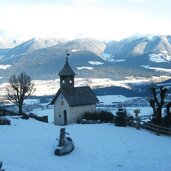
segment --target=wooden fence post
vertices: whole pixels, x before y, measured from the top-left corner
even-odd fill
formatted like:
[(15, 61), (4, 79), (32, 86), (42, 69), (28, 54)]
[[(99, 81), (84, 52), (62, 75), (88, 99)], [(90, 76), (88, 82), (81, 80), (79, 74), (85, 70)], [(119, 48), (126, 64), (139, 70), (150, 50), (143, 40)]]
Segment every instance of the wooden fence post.
[(140, 119), (138, 115), (140, 113), (140, 109), (136, 109), (135, 111), (134, 109), (135, 117), (135, 123), (136, 121), (135, 126), (138, 131), (139, 129), (140, 131)]
[(59, 147), (64, 146), (65, 142), (65, 128), (61, 128), (60, 131), (60, 135), (58, 147), (59, 145)]

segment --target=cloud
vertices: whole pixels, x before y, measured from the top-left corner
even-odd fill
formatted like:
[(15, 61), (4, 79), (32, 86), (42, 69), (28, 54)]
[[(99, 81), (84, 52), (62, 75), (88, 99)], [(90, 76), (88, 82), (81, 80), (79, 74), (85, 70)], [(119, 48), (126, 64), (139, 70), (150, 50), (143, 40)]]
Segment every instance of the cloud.
[(144, 2), (150, 2), (155, 0), (130, 0), (128, 1), (137, 2), (141, 2), (139, 3)]
[[(15, 6), (3, 8), (0, 7), (0, 24), (5, 30), (11, 34), (20, 35), (22, 39), (26, 39), (34, 37), (52, 37), (67, 38), (69, 39), (77, 37), (81, 35), (83, 37), (90, 37), (100, 39), (120, 39), (131, 35), (135, 33), (146, 33), (144, 34), (160, 31), (164, 28), (166, 32), (170, 28), (170, 24), (163, 21), (161, 26), (158, 21), (154, 21), (147, 18), (142, 13), (138, 12), (134, 12), (126, 10), (117, 10), (88, 7), (83, 7), (77, 6), (75, 7), (71, 6), (39, 5), (28, 5), (26, 6)], [(95, 2), (98, 0), (94, 0), (94, 4)]]
[(73, 0), (73, 3), (79, 5), (91, 5), (98, 4), (106, 1), (102, 0)]

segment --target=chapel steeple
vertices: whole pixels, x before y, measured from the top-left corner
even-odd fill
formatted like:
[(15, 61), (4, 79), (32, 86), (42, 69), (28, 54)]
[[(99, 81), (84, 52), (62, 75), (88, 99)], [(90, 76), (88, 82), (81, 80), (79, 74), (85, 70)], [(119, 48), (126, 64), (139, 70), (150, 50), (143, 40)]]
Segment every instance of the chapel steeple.
[(70, 55), (68, 51), (67, 52), (66, 61), (62, 69), (59, 73), (58, 75), (60, 76), (60, 89), (63, 89), (68, 92), (72, 91), (74, 88), (74, 76), (76, 75), (75, 73), (70, 66), (68, 60), (69, 55)]

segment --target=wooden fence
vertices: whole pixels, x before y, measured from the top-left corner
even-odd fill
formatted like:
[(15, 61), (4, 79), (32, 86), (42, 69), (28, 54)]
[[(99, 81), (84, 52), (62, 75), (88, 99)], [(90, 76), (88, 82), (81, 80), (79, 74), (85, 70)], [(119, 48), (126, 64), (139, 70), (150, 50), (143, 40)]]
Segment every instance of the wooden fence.
[(38, 116), (32, 113), (33, 114), (28, 114), (22, 113), (24, 114), (20, 115), (18, 113), (11, 111), (1, 108), (0, 109), (0, 117), (3, 116), (19, 116), (23, 118), (24, 119), (28, 119), (30, 118), (28, 117), (33, 118), (39, 121), (48, 123), (48, 116), (47, 115), (45, 116)]
[(153, 131), (158, 135), (163, 134), (171, 135), (171, 128), (166, 127), (162, 126), (147, 122), (141, 122), (140, 127), (146, 129)]

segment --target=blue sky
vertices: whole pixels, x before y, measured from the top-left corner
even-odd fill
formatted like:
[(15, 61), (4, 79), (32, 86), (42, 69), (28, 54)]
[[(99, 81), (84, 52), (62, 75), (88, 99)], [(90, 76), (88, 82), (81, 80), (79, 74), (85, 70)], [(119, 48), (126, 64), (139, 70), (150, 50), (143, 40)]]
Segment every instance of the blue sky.
[(105, 40), (117, 40), (136, 34), (171, 34), (171, 0), (6, 0), (4, 1), (0, 1), (0, 38), (5, 37), (16, 37), (22, 39), (28, 39), (34, 37), (53, 37), (66, 38), (70, 39), (84, 37), (90, 37)]

